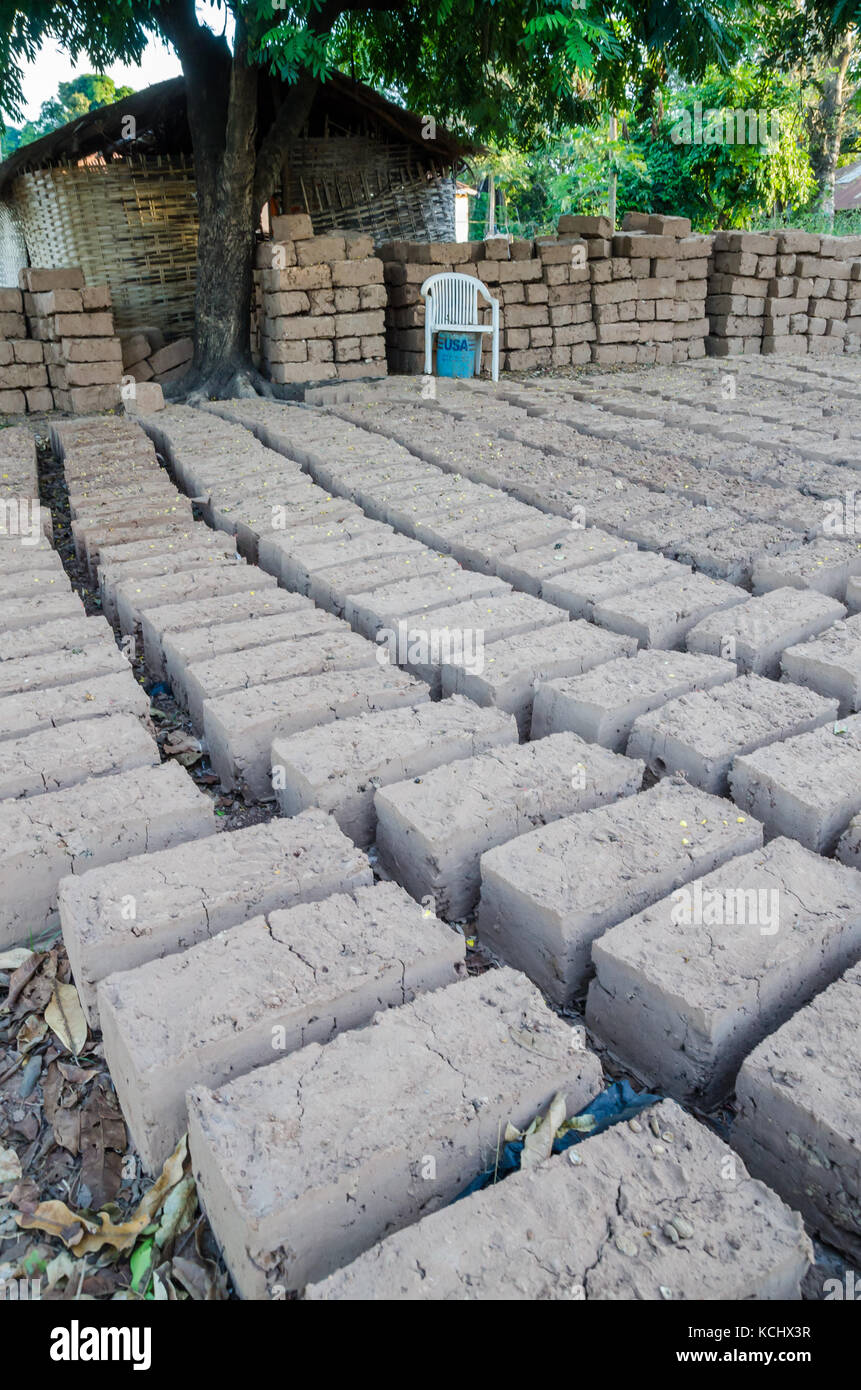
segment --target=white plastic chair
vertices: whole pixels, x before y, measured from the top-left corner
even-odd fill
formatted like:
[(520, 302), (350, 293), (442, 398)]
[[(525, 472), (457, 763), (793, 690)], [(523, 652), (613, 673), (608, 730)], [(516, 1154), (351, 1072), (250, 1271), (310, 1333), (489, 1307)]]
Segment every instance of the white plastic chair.
[[(492, 335), (492, 380), (499, 381), (499, 301), (493, 298), (487, 289), (476, 277), (458, 272), (440, 272), (430, 276), (421, 286), (421, 294), (426, 300), (425, 339), (425, 375), (431, 375), (433, 368), (433, 334), (445, 331)], [(491, 324), (481, 324), (478, 315), (478, 297), (479, 293), (489, 303), (491, 310)], [(479, 335), (475, 352), (475, 375), (480, 376), (483, 338)]]

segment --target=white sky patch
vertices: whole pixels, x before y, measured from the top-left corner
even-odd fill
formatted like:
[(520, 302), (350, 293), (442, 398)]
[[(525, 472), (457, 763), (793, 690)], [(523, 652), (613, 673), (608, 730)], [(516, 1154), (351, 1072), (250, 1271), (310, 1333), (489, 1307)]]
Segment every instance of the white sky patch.
[[(96, 69), (85, 53), (80, 54), (78, 62), (74, 65), (68, 55), (53, 41), (49, 41), (41, 49), (35, 62), (23, 65), (23, 88), (25, 99), (25, 119), (34, 120), (39, 114), (43, 102), (56, 96), (59, 84)], [(127, 85), (139, 90), (159, 82), (181, 75), (181, 66), (173, 49), (158, 37), (153, 37), (148, 44), (140, 66), (117, 63), (109, 65), (105, 72), (118, 86)], [(196, 14), (220, 35), (225, 29), (225, 9), (197, 1)], [(234, 26), (232, 16), (228, 15), (227, 40), (232, 41)]]

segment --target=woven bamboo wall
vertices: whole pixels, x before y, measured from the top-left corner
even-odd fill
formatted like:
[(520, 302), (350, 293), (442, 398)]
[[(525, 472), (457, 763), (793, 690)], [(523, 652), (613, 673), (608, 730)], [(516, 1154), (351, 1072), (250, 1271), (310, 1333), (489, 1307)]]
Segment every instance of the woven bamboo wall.
[(443, 241), (454, 240), (454, 182), (444, 169), (419, 163), (413, 145), (394, 144), (363, 136), (340, 135), (334, 138), (298, 138), (291, 143), (287, 163), (286, 209), (301, 208), (310, 214), (316, 234), (338, 227), (360, 230), (372, 236), (376, 244), (388, 240)]
[(81, 266), (88, 284), (109, 283), (112, 293), (117, 327), (121, 329), (146, 324), (160, 326), (170, 338), (192, 332), (198, 219), (193, 166), (187, 160), (161, 158), (54, 166), (20, 175), (13, 185), (12, 202), (33, 265), (49, 268)]
[(25, 243), (12, 208), (4, 203), (0, 203), (0, 287), (9, 287), (16, 288), (18, 284), (18, 271), (27, 265), (27, 255)]

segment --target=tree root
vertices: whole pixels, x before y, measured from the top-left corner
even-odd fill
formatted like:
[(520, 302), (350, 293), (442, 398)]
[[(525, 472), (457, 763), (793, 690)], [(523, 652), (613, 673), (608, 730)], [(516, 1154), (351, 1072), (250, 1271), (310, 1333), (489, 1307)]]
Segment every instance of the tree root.
[(265, 397), (274, 399), (275, 393), (270, 382), (265, 379), (259, 371), (250, 364), (227, 363), (223, 368), (208, 372), (193, 369), (180, 379), (167, 385), (164, 390), (165, 400), (172, 403), (182, 402), (192, 406), (199, 405), (209, 400), (217, 400)]

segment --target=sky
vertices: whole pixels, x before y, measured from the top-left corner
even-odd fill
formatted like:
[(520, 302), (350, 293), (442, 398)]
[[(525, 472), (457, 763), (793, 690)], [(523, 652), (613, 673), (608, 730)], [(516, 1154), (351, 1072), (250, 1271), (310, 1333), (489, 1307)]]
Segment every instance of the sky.
[[(94, 70), (93, 65), (85, 55), (81, 55), (77, 64), (73, 64), (55, 42), (49, 42), (42, 47), (36, 61), (23, 67), (23, 87), (27, 119), (31, 120), (37, 117), (43, 102), (57, 95), (58, 84)], [(181, 74), (181, 66), (173, 50), (159, 39), (153, 38), (149, 43), (140, 66), (136, 67), (120, 63), (110, 65), (105, 73), (114, 79), (117, 86), (126, 85), (138, 90)], [(196, 14), (219, 34), (224, 30), (225, 16), (210, 0), (197, 0)], [(228, 30), (228, 40), (233, 27), (230, 23)]]
[[(44, 101), (56, 96), (59, 83), (93, 71), (93, 64), (82, 54), (76, 66), (54, 42), (44, 44), (35, 63), (23, 66), (23, 88), (26, 106), (26, 119), (36, 119)], [(139, 67), (118, 63), (107, 67), (107, 75), (113, 78), (117, 86), (128, 85), (138, 90), (153, 84), (180, 75), (181, 67), (173, 50), (153, 38), (149, 44)]]

